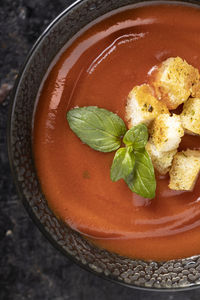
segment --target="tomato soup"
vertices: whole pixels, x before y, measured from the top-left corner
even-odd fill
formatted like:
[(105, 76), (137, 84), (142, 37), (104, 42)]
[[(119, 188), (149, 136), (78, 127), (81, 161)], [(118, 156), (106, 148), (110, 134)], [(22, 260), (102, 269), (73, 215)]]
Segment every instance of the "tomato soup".
[[(90, 26), (82, 33), (64, 50), (58, 55), (41, 88), (35, 114), (33, 134), (33, 148), (35, 163), (41, 186), (50, 207), (57, 217), (84, 236), (97, 246), (128, 257), (144, 259), (165, 260), (190, 256), (200, 254), (200, 179), (198, 179), (193, 192), (173, 191), (168, 188), (169, 177), (157, 175), (157, 187), (155, 200), (145, 199), (131, 192), (123, 180), (116, 182), (110, 181), (110, 168), (115, 153), (102, 153), (94, 150), (82, 143), (79, 139), (70, 129), (66, 119), (66, 114), (68, 110), (77, 106), (85, 106), (94, 105), (117, 113), (124, 121), (127, 96), (132, 88), (143, 83), (148, 83), (149, 76), (156, 66), (169, 57), (179, 56), (195, 67), (200, 69), (200, 8), (193, 6), (170, 4), (151, 4), (136, 7), (131, 6), (104, 17)], [(180, 149), (200, 149), (200, 137), (186, 135), (182, 140)]]

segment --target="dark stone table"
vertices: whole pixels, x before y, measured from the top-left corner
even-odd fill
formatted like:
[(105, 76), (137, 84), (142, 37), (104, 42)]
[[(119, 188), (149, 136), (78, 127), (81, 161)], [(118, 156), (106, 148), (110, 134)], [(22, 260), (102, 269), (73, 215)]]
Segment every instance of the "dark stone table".
[(109, 299), (122, 300), (137, 299), (150, 300), (154, 299), (165, 300), (184, 300), (188, 299), (195, 300), (200, 300), (200, 289), (190, 291), (175, 293), (167, 293), (140, 291), (131, 289), (114, 284), (97, 277), (80, 268), (56, 250), (45, 238), (40, 232), (29, 217), (21, 203), (15, 189), (9, 167), (6, 142), (6, 127), (10, 97), (9, 93), (12, 89), (15, 79), (24, 60), (31, 46), (50, 21), (66, 7), (74, 1), (71, 0), (0, 0), (0, 300), (41, 300), (51, 299), (58, 300), (91, 300)]

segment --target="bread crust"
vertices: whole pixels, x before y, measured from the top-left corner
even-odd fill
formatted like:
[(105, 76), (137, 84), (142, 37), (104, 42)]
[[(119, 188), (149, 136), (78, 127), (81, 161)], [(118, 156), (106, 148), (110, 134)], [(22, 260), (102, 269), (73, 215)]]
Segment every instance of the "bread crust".
[(181, 120), (180, 116), (174, 114), (171, 116), (167, 114), (162, 114), (157, 117), (153, 122), (151, 127), (150, 128), (150, 141), (155, 145), (156, 149), (160, 152), (166, 152), (171, 151), (178, 148), (179, 145), (181, 141), (181, 137), (184, 135), (184, 131), (182, 127)]
[(156, 73), (151, 80), (152, 86), (154, 87), (156, 96), (159, 100), (166, 104), (169, 110), (173, 110), (177, 108), (181, 104), (185, 102), (190, 96), (195, 97), (200, 96), (200, 76), (199, 71), (180, 57), (171, 57), (164, 61), (158, 68)]
[(147, 125), (148, 127), (154, 119), (160, 114), (164, 113), (169, 115), (169, 111), (165, 104), (164, 104), (156, 99), (153, 93), (153, 89), (148, 85), (146, 84), (142, 84), (144, 85), (137, 86), (132, 89), (128, 96), (126, 109), (126, 113), (125, 117), (128, 122), (128, 125), (129, 129), (137, 125), (142, 123)]
[(182, 125), (185, 131), (189, 134), (196, 134), (200, 135), (200, 98), (189, 98), (185, 103), (183, 107), (183, 110), (180, 116), (181, 116), (181, 119)]
[(198, 150), (188, 150), (186, 151), (178, 152), (174, 157), (173, 161), (172, 166), (169, 172), (170, 177), (169, 188), (173, 190), (175, 190), (192, 191), (194, 187), (199, 174), (200, 168), (200, 151)]

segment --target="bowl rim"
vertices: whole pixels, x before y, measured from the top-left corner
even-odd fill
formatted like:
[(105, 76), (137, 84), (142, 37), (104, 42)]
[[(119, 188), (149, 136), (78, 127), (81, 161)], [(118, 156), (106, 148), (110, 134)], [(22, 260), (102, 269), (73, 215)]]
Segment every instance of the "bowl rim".
[[(68, 6), (52, 20), (49, 24), (42, 32), (28, 52), (24, 61), (19, 70), (17, 78), (15, 81), (14, 86), (10, 94), (10, 100), (8, 112), (7, 129), (7, 146), (9, 163), (13, 180), (20, 200), (25, 208), (28, 214), (34, 223), (40, 231), (50, 243), (52, 245), (58, 250), (66, 257), (72, 261), (81, 268), (107, 281), (126, 287), (133, 289), (144, 291), (155, 292), (180, 292), (187, 291), (195, 289), (200, 288), (200, 283), (185, 287), (167, 288), (162, 288), (139, 286), (133, 284), (129, 284), (116, 278), (109, 276), (107, 276), (103, 273), (99, 273), (90, 268), (78, 260), (72, 255), (63, 250), (61, 246), (57, 244), (51, 236), (51, 235), (44, 227), (33, 212), (31, 207), (28, 202), (17, 179), (17, 172), (13, 162), (14, 162), (12, 147), (12, 119), (14, 112), (15, 104), (17, 100), (17, 93), (27, 67), (31, 61), (31, 59), (34, 55), (37, 48), (49, 32), (66, 14), (72, 10), (77, 6), (87, 0), (77, 0)], [(131, 5), (145, 4), (152, 5), (164, 4), (173, 5), (178, 5), (195, 6), (200, 9), (200, 2), (197, 0), (137, 0), (137, 2), (128, 5), (124, 5), (124, 7)], [(192, 258), (193, 256), (186, 258)]]

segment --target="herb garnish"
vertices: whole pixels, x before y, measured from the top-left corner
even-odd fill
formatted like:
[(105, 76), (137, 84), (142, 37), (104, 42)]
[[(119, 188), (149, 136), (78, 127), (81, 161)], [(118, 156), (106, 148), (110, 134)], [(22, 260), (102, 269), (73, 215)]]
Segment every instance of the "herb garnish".
[[(67, 119), (70, 127), (73, 131), (82, 141), (95, 150), (103, 152), (111, 152), (117, 150), (115, 154), (111, 168), (110, 175), (112, 181), (116, 181), (123, 178), (132, 191), (146, 198), (151, 199), (155, 197), (156, 182), (153, 165), (149, 156), (145, 149), (148, 138), (148, 131), (146, 125), (142, 124), (136, 126), (127, 131), (125, 124), (121, 118), (115, 114), (107, 110), (93, 106), (86, 107), (76, 108), (70, 110), (67, 114)], [(122, 140), (125, 146), (120, 148)]]
[(71, 110), (67, 113), (67, 118), (70, 127), (76, 135), (80, 138), (83, 143), (85, 143), (95, 150), (103, 152), (110, 152), (115, 150), (119, 148), (121, 144), (121, 138), (126, 132), (126, 127), (122, 119), (115, 114), (107, 110), (93, 106), (89, 106), (87, 107), (75, 108)]

